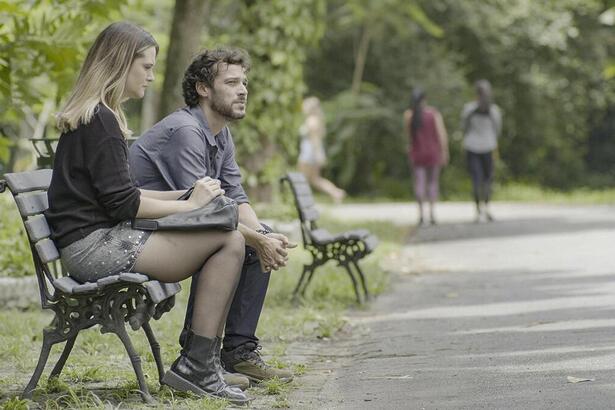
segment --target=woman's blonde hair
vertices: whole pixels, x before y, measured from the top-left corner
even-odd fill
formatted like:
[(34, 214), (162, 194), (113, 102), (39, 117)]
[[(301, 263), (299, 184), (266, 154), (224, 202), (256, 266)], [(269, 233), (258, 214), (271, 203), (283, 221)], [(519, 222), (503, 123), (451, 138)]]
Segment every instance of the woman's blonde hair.
[(126, 22), (116, 22), (105, 28), (98, 36), (89, 50), (75, 85), (64, 108), (57, 116), (59, 129), (64, 133), (75, 129), (81, 124), (89, 123), (95, 112), (97, 105), (101, 103), (108, 107), (115, 115), (125, 137), (131, 135), (121, 105), (127, 76), (133, 61), (137, 58), (143, 56), (143, 52), (153, 46), (158, 54), (159, 47), (152, 35), (136, 25)]

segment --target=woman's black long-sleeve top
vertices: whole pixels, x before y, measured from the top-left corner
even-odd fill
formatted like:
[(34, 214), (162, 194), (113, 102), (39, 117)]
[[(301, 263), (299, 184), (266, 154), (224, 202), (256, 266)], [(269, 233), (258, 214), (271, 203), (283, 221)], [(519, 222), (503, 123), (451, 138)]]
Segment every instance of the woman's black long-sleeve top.
[(93, 117), (89, 123), (80, 125), (77, 129), (62, 134), (56, 150), (51, 184), (48, 191), (49, 207), (45, 214), (50, 224), (53, 238), (59, 248), (63, 248), (101, 228), (110, 228), (122, 221), (134, 218), (140, 205), (140, 192), (133, 183), (129, 173), (127, 156), (128, 148), (116, 118), (112, 111), (103, 104), (99, 104)]

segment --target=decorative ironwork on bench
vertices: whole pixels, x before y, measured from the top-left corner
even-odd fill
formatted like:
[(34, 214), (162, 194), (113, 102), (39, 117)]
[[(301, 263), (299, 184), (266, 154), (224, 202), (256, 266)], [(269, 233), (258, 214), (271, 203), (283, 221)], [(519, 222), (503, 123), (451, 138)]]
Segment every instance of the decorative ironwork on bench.
[(52, 346), (61, 342), (66, 342), (63, 352), (50, 374), (50, 378), (59, 376), (81, 330), (100, 325), (101, 333), (115, 333), (123, 343), (135, 372), (143, 400), (148, 403), (155, 403), (148, 390), (141, 366), (141, 360), (134, 348), (126, 329), (127, 322), (133, 330), (143, 329), (148, 340), (157, 366), (160, 381), (164, 374), (159, 345), (149, 323), (151, 318), (158, 319), (174, 306), (174, 296), (181, 289), (178, 283), (163, 283), (149, 279), (146, 275), (135, 273), (122, 273), (101, 279), (96, 282), (79, 283), (62, 270), (59, 253), (51, 237), (50, 229), (43, 212), (48, 208), (47, 191), (51, 180), (52, 172), (49, 168), (35, 171), (5, 174), (5, 180), (0, 181), (0, 192), (9, 187), (22, 218), (29, 241), (39, 288), (42, 308), (52, 310), (55, 315), (50, 325), (43, 330), (43, 343), (36, 368), (22, 395), (26, 398), (30, 398), (43, 372)]

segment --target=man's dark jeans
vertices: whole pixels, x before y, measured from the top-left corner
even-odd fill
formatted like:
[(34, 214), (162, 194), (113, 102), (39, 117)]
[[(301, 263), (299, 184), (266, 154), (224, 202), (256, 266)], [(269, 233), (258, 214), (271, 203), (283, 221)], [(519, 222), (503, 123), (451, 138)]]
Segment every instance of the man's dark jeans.
[[(249, 341), (258, 343), (258, 339), (255, 335), (256, 330), (266, 294), (270, 277), (270, 272), (262, 272), (259, 260), (254, 249), (250, 247), (246, 247), (245, 257), (241, 275), (227, 319), (223, 344), (225, 350), (231, 350)], [(191, 326), (194, 304), (194, 297), (198, 275), (193, 276), (183, 329), (180, 335), (180, 344), (183, 348), (188, 330)]]

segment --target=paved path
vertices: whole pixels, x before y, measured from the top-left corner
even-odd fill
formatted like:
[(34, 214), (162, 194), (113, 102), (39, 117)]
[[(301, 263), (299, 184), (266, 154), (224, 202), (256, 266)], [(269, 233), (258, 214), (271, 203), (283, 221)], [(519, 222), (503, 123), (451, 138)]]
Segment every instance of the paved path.
[[(416, 230), (396, 259), (400, 269), (391, 292), (378, 298), (368, 311), (351, 312), (350, 319), (355, 331), (340, 341), (322, 343), (316, 348), (306, 347), (306, 353), (317, 357), (312, 371), (303, 378), (305, 385), (290, 398), (297, 408), (324, 409), (615, 409), (615, 206), (581, 207), (499, 204), (494, 207), (496, 223), (470, 224), (473, 214), (469, 204), (442, 204), (438, 210), (440, 225)], [(417, 219), (410, 205), (386, 205), (347, 205), (335, 211), (340, 218), (365, 218), (377, 210), (379, 215), (394, 215), (398, 223), (406, 224)]]

